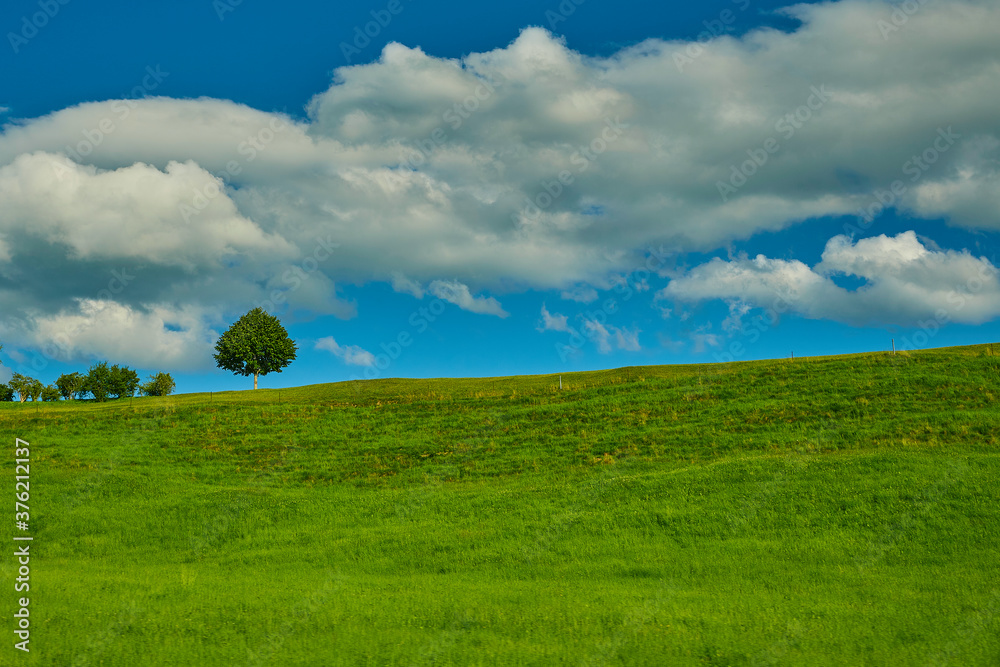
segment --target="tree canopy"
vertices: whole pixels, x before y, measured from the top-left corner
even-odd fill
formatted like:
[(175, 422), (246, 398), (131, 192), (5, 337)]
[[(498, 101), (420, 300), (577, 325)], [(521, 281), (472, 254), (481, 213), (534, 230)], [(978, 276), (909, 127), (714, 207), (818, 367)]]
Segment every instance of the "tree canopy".
[(43, 385), (39, 381), (15, 372), (8, 384), (10, 388), (18, 394), (19, 401), (23, 403), (30, 398), (34, 400), (40, 395)]
[(215, 346), (217, 352), (214, 356), (218, 367), (243, 376), (254, 375), (254, 390), (258, 387), (258, 375), (265, 375), (272, 372), (280, 372), (296, 358), (297, 348), (278, 319), (258, 307), (245, 314), (220, 337)]
[(63, 398), (70, 400), (75, 397), (79, 398), (81, 394), (86, 393), (82, 391), (85, 379), (84, 376), (77, 372), (67, 374), (63, 374), (57, 379), (56, 384)]
[(150, 376), (147, 382), (140, 386), (140, 390), (147, 396), (168, 396), (177, 385), (169, 373), (161, 372)]
[(84, 380), (83, 386), (83, 390), (91, 394), (96, 402), (105, 402), (112, 392), (112, 373), (107, 362), (100, 362), (91, 366)]

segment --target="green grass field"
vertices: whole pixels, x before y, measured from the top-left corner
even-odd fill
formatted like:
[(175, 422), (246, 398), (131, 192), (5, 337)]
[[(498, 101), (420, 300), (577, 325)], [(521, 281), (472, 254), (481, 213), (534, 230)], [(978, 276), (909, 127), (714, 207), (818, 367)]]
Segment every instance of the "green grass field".
[(450, 380), (383, 380), (266, 390), (103, 403), (0, 404), (9, 480), (14, 474), (14, 437), (31, 443), (31, 653), (13, 649), (16, 562), (9, 547), (0, 563), (7, 593), (0, 597), (9, 642), (0, 651), (3, 665), (900, 665), (1000, 665), (1000, 360), (987, 345), (926, 351), (696, 366), (658, 366), (563, 375), (562, 392), (556, 376)]

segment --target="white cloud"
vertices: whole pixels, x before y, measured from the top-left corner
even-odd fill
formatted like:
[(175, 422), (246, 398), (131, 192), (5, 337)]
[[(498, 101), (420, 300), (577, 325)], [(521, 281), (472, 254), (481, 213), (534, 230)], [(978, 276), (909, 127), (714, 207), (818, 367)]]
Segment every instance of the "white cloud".
[(615, 339), (618, 349), (629, 351), (640, 351), (641, 347), (637, 336), (642, 332), (637, 329), (630, 330), (626, 328), (614, 328)]
[(202, 371), (214, 368), (213, 345), (218, 333), (204, 324), (212, 316), (193, 307), (178, 309), (156, 304), (145, 308), (133, 308), (111, 301), (80, 299), (74, 306), (54, 314), (40, 314), (29, 311), (20, 318), (5, 318), (0, 324), (0, 336), (16, 345), (38, 347), (53, 358), (69, 361), (92, 359), (108, 360), (146, 369), (180, 371)]
[(272, 234), (265, 234), (251, 221), (241, 215), (228, 197), (223, 194), (209, 200), (204, 211), (188, 224), (179, 213), (179, 204), (191, 202), (193, 193), (209, 185), (222, 186), (214, 177), (192, 162), (168, 164), (165, 172), (140, 163), (110, 171), (79, 165), (63, 156), (44, 153), (19, 155), (10, 165), (0, 168), (0, 229), (35, 236), (53, 245), (65, 245), (70, 251), (69, 259), (133, 258), (190, 269), (203, 264), (217, 265), (229, 255), (263, 252), (272, 257), (285, 258), (293, 256), (293, 249), (284, 239)]
[(333, 337), (325, 337), (316, 342), (315, 349), (328, 351), (344, 361), (347, 365), (352, 365), (370, 367), (375, 365), (375, 355), (356, 345), (344, 346), (339, 345)]
[(988, 229), (1000, 229), (1000, 139), (996, 136), (979, 135), (968, 139), (961, 151), (961, 160), (953, 172), (940, 178), (918, 183), (904, 199), (904, 207), (922, 217), (947, 217), (957, 224)]
[[(634, 252), (648, 243), (679, 243), (688, 249), (711, 249), (759, 231), (785, 228), (808, 217), (853, 213), (901, 176), (901, 165), (933, 144), (939, 127), (952, 126), (977, 149), (950, 148), (900, 203), (920, 215), (947, 216), (964, 225), (1000, 229), (996, 205), (1000, 94), (995, 67), (1000, 51), (995, 28), (1000, 16), (997, 3), (968, 1), (926, 4), (886, 40), (876, 25), (890, 14), (884, 2), (844, 0), (789, 9), (803, 24), (794, 31), (757, 30), (737, 38), (725, 36), (697, 45), (704, 53), (679, 70), (674, 58), (693, 43), (652, 39), (605, 57), (584, 57), (541, 29), (528, 28), (509, 46), (456, 59), (438, 58), (399, 44), (389, 44), (376, 62), (336, 69), (332, 86), (311, 101), (307, 123), (222, 100), (157, 98), (89, 103), (5, 127), (0, 138), (0, 165), (26, 153), (70, 151), (84, 162), (112, 172), (141, 163), (166, 173), (170, 163), (193, 164), (239, 188), (228, 192), (239, 216), (301, 248), (313, 233), (332, 234), (346, 249), (329, 276), (339, 281), (391, 280), (395, 271), (422, 285), (445, 273), (476, 291), (504, 284), (572, 291), (571, 285), (599, 285), (608, 275), (634, 266)], [(781, 146), (729, 203), (721, 201), (716, 184), (772, 136)], [(820, 85), (831, 97), (791, 138), (777, 123), (802, 106)], [(564, 170), (575, 180), (537, 213), (525, 204), (546, 191)], [(580, 148), (600, 139), (609, 148), (594, 160), (581, 159)], [(608, 117), (629, 126), (616, 141), (604, 142)], [(91, 151), (87, 139), (104, 120), (114, 126)], [(477, 108), (459, 115), (453, 109), (470, 98)], [(254, 148), (247, 137), (267, 138)]]
[[(540, 28), (527, 28), (508, 46), (455, 59), (437, 58), (418, 49), (390, 43), (375, 62), (335, 70), (331, 86), (311, 100), (305, 122), (224, 100), (152, 98), (85, 103), (34, 119), (4, 122), (0, 137), (0, 272), (19, 288), (0, 292), (4, 314), (38, 307), (40, 317), (73, 312), (107, 282), (110, 265), (150, 267), (147, 280), (117, 297), (128, 312), (147, 312), (144, 304), (187, 304), (210, 316), (241, 311), (281, 291), (293, 308), (351, 316), (355, 307), (337, 299), (337, 284), (382, 281), (420, 298), (425, 290), (473, 312), (508, 316), (489, 290), (556, 289), (567, 299), (589, 303), (610, 277), (632, 269), (646, 244), (708, 251), (762, 231), (785, 229), (813, 216), (852, 215), (906, 173), (903, 166), (934, 144), (940, 128), (952, 127), (962, 137), (913, 182), (898, 203), (904, 212), (978, 229), (1000, 230), (1000, 86), (998, 82), (1000, 3), (971, 0), (923, 4), (901, 30), (883, 38), (877, 24), (891, 13), (883, 1), (845, 0), (796, 6), (788, 11), (803, 23), (793, 31), (763, 30), (696, 43), (650, 39), (604, 57), (585, 57)], [(926, 258), (898, 267), (906, 276), (877, 275), (880, 286), (849, 294), (802, 262), (761, 258), (699, 268), (675, 284), (698, 296), (767, 302), (775, 289), (787, 289), (803, 312), (864, 322), (893, 289), (907, 306), (888, 306), (884, 319), (908, 322), (918, 310), (903, 285), (940, 302), (928, 283), (945, 269)], [(773, 137), (781, 146), (727, 202), (717, 187)], [(341, 244), (335, 259), (321, 263), (304, 281), (284, 278), (312, 257), (319, 237)], [(790, 137), (786, 118), (806, 104), (816, 87), (830, 95)], [(962, 321), (992, 317), (987, 297), (970, 295)], [(222, 186), (186, 224), (180, 206)], [(45, 266), (57, 266), (71, 278), (55, 283), (40, 277)], [(696, 46), (704, 52), (679, 68), (674, 55)], [(971, 266), (950, 258), (943, 263), (960, 273)], [(454, 107), (472, 99), (477, 109), (457, 114)], [(580, 149), (605, 148), (591, 161)], [(559, 173), (568, 171), (574, 183), (558, 185)]]
[(641, 347), (638, 340), (640, 330), (634, 329), (620, 328), (584, 317), (583, 322), (584, 333), (597, 347), (600, 353), (607, 354), (616, 349), (628, 351), (639, 351)]
[(422, 299), (425, 293), (421, 284), (416, 281), (407, 278), (401, 274), (397, 273), (392, 273), (392, 286), (395, 292), (409, 294), (418, 299)]
[(542, 319), (541, 326), (538, 327), (538, 331), (543, 331), (571, 332), (567, 316), (560, 314), (551, 315), (544, 304), (541, 306), (541, 313)]
[(584, 319), (583, 326), (586, 336), (597, 345), (599, 352), (603, 354), (611, 353), (612, 349), (610, 341), (612, 337), (606, 325), (595, 320)]
[(449, 281), (435, 280), (428, 286), (428, 291), (438, 298), (449, 302), (464, 310), (479, 314), (494, 315), (503, 319), (510, 315), (504, 310), (499, 302), (494, 297), (472, 297), (469, 287), (456, 281)]
[(10, 349), (7, 353), (9, 357), (19, 364), (27, 363), (28, 357), (18, 350), (14, 349)]
[(574, 288), (561, 292), (561, 298), (582, 303), (591, 303), (599, 298), (597, 290), (592, 287), (586, 286), (575, 286)]
[(695, 354), (701, 354), (709, 348), (722, 346), (722, 339), (717, 334), (699, 333), (693, 333), (690, 337), (693, 343), (692, 352)]
[(749, 313), (753, 306), (740, 300), (729, 301), (729, 315), (722, 323), (722, 329), (727, 332), (734, 332), (742, 329), (742, 317)]
[[(820, 263), (812, 268), (799, 261), (770, 259), (763, 256), (726, 261), (716, 258), (671, 281), (656, 297), (686, 301), (724, 299), (780, 311), (787, 307), (811, 319), (829, 319), (854, 325), (887, 324), (917, 327), (922, 319), (978, 324), (1000, 317), (1000, 274), (991, 259), (973, 257), (968, 251), (928, 250), (910, 230), (894, 237), (882, 235), (853, 243), (845, 236), (833, 237), (827, 244)], [(866, 283), (852, 291), (838, 286), (834, 278), (842, 275), (863, 279)], [(746, 314), (740, 305), (736, 312)]]

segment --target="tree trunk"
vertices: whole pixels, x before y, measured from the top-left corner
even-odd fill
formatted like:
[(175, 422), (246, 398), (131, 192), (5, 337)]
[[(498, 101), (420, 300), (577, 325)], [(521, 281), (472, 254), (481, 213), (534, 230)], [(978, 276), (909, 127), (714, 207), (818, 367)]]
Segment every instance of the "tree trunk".
[(254, 389), (256, 390), (258, 387), (258, 375), (256, 372), (254, 375)]

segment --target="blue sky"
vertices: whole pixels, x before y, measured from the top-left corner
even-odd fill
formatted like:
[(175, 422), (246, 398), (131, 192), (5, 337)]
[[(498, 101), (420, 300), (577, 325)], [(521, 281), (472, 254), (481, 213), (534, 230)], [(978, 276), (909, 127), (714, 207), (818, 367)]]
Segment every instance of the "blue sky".
[(690, 3), (518, 2), (492, 5), (404, 0), (355, 4), (182, 1), (167, 5), (39, 0), (7, 2), (0, 16), (0, 362), (0, 381), (16, 370), (47, 382), (101, 359), (174, 375), (182, 392), (247, 388), (253, 382), (215, 369), (210, 355), (216, 337), (248, 309), (262, 304), (281, 318), (300, 347), (298, 360), (282, 373), (261, 378), (261, 387), (278, 387), (370, 377), (490, 376), (871, 351), (990, 342), (1000, 339), (1000, 235), (1000, 9), (985, 0), (891, 4), (875, 0), (805, 4), (736, 0)]

